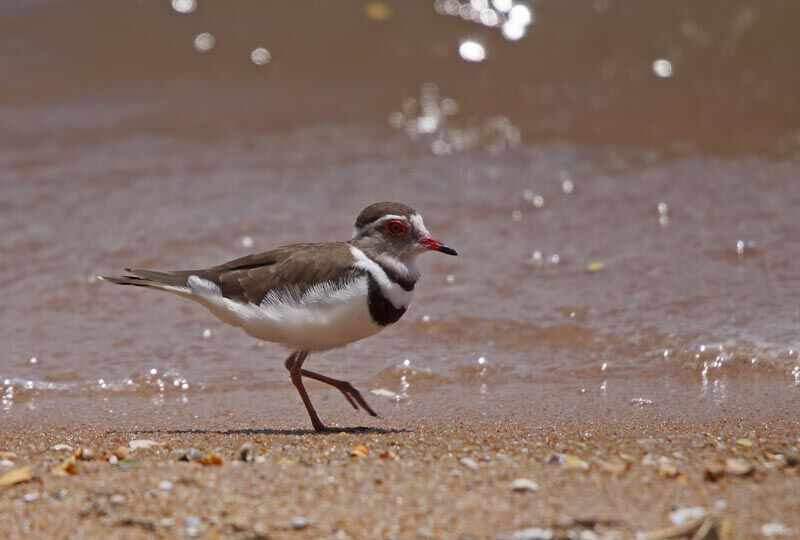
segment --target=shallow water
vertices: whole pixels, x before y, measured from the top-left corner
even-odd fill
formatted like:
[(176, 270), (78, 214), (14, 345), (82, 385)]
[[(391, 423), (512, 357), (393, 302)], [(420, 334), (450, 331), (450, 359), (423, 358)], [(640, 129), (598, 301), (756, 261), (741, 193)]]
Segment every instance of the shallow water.
[[(291, 392), (278, 346), (261, 344), (212, 318), (204, 309), (174, 296), (104, 284), (95, 278), (130, 266), (168, 269), (201, 267), (297, 241), (346, 239), (357, 211), (375, 200), (401, 200), (420, 210), (433, 233), (460, 251), (458, 259), (427, 254), (421, 262), (424, 275), (412, 307), (399, 324), (372, 338), (309, 360), (322, 373), (353, 380), (378, 403), (414, 404), (416, 413), (434, 414), (443, 407), (539, 406), (533, 396), (570, 392), (612, 407), (672, 407), (675, 394), (723, 407), (758, 382), (768, 409), (770, 397), (796, 403), (800, 385), (797, 209), (800, 203), (796, 69), (789, 69), (798, 38), (783, 32), (792, 3), (724, 3), (725, 10), (675, 13), (668, 2), (636, 7), (602, 2), (542, 6), (520, 41), (504, 40), (501, 31), (438, 12), (429, 3), (388, 3), (389, 12), (322, 3), (271, 10), (257, 3), (232, 8), (202, 1), (193, 13), (178, 14), (168, 2), (78, 10), (73, 2), (7, 3), (0, 61), (9, 82), (1, 89), (0, 204), (0, 341), (0, 398), (6, 415), (113, 401), (112, 411), (199, 407), (224, 397), (234, 415), (251, 415), (234, 405), (255, 402), (259, 408)], [(474, 66), (458, 57), (458, 44), (469, 38), (485, 45), (487, 60)], [(214, 49), (199, 53), (191, 44), (200, 31), (214, 34)], [(258, 45), (270, 49), (270, 62), (255, 66), (249, 55)], [(671, 58), (669, 77), (656, 61)]]

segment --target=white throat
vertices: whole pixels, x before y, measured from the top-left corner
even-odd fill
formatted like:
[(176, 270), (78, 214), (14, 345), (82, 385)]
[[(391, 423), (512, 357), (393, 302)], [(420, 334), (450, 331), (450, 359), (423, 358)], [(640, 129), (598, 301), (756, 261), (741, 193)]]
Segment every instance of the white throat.
[(382, 254), (375, 257), (375, 260), (382, 265), (390, 269), (404, 279), (411, 281), (416, 281), (420, 278), (421, 273), (416, 263), (417, 254), (405, 259), (399, 259), (387, 254)]
[[(399, 284), (393, 281), (381, 267), (377, 262), (369, 258), (366, 254), (356, 247), (351, 245), (350, 250), (356, 261), (353, 266), (368, 272), (379, 286), (383, 294), (392, 304), (396, 308), (408, 308), (413, 297), (413, 290), (407, 291)], [(396, 264), (402, 264), (397, 259), (393, 259)], [(406, 265), (402, 266), (408, 271)], [(412, 265), (415, 269), (417, 265)], [(417, 274), (420, 272), (416, 270)]]

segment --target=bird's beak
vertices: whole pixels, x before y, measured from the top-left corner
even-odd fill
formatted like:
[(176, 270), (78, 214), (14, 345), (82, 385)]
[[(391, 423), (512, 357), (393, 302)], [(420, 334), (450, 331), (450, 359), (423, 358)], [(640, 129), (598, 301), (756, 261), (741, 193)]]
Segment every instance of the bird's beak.
[(420, 240), (421, 244), (422, 244), (429, 250), (438, 251), (449, 255), (456, 256), (457, 254), (456, 250), (440, 242), (436, 239), (432, 237), (427, 237)]

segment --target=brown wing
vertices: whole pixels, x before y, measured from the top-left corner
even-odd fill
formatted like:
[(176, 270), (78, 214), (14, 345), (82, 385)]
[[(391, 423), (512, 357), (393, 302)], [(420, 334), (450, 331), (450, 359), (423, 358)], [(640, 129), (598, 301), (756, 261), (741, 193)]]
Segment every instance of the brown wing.
[(364, 273), (351, 267), (355, 261), (346, 243), (326, 243), (322, 244), (298, 244), (281, 247), (271, 251), (245, 256), (211, 268), (202, 270), (163, 272), (134, 269), (127, 269), (131, 274), (150, 283), (179, 286), (185, 286), (187, 278), (192, 274), (217, 284), (225, 297), (244, 302), (259, 304), (269, 291), (286, 291), (301, 295), (315, 284), (324, 281), (344, 284)]
[(343, 243), (329, 244), (300, 244), (277, 249), (272, 251), (235, 260), (200, 275), (218, 284), (224, 297), (259, 304), (269, 291), (290, 290), (302, 294), (316, 284), (326, 281), (344, 284), (356, 278), (361, 272), (351, 267), (355, 261), (347, 245)]

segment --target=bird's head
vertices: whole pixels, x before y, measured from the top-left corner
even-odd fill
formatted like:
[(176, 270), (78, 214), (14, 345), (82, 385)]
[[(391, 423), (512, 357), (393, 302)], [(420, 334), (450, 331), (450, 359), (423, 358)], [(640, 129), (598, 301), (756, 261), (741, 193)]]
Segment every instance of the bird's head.
[(366, 207), (357, 217), (351, 243), (374, 258), (390, 257), (399, 261), (412, 261), (420, 254), (429, 251), (436, 251), (450, 255), (457, 255), (457, 251), (434, 238), (425, 226), (422, 216), (412, 208), (404, 204), (392, 202), (379, 202)]

